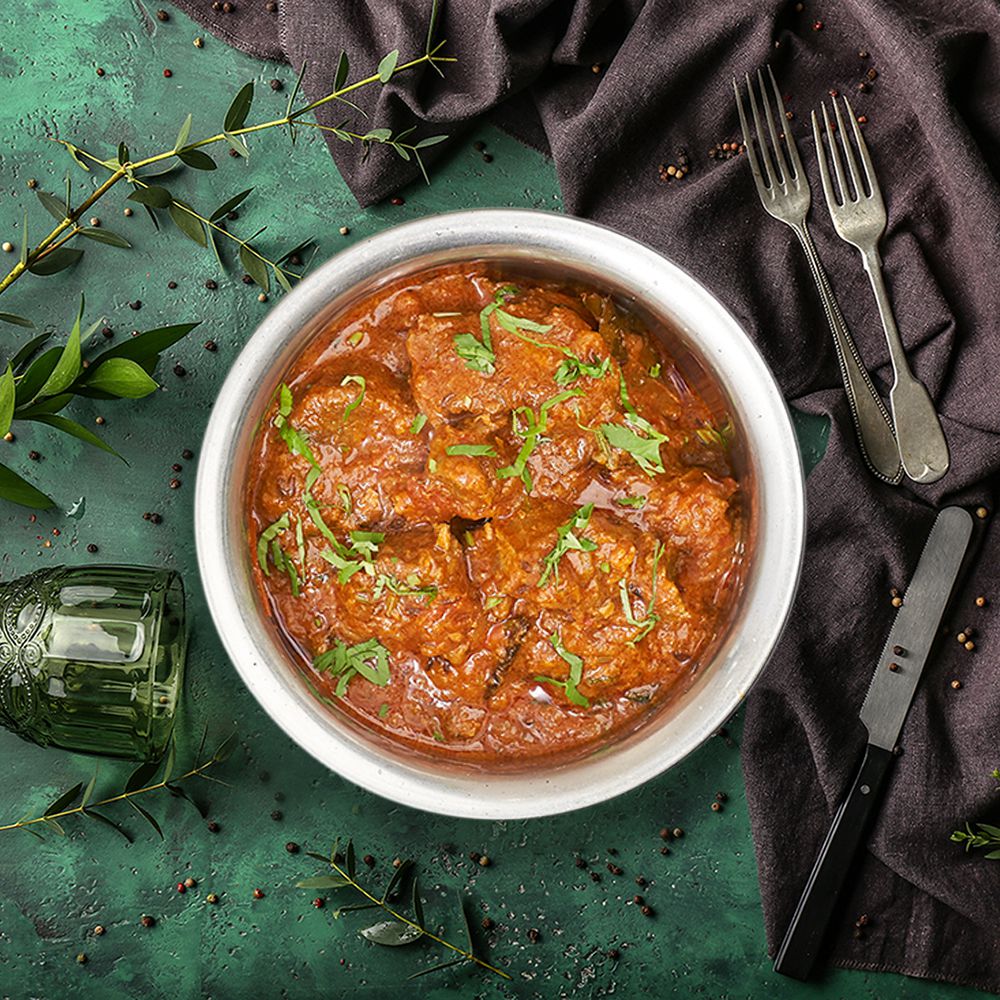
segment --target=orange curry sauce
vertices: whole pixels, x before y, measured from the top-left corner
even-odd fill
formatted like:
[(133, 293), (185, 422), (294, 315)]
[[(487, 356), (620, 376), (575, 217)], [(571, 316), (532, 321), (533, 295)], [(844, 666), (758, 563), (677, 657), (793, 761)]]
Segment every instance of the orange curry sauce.
[(725, 427), (641, 322), (595, 291), (515, 278), (505, 281), (483, 264), (463, 264), (434, 269), (384, 287), (337, 317), (300, 356), (261, 424), (247, 490), (250, 555), (262, 597), (319, 696), (393, 738), (453, 757), (489, 761), (577, 750), (624, 729), (692, 675), (727, 620), (741, 553), (740, 489), (730, 469)]

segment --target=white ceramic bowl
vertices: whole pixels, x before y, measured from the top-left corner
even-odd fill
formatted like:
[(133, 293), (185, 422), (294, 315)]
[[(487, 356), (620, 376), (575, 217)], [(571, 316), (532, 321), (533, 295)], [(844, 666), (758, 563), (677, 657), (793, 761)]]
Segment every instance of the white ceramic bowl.
[[(389, 799), (433, 812), (484, 819), (540, 816), (587, 806), (629, 790), (677, 763), (720, 727), (735, 710), (766, 663), (786, 620), (798, 581), (804, 538), (804, 484), (799, 452), (787, 409), (771, 374), (737, 321), (706, 288), (675, 264), (629, 238), (589, 222), (550, 213), (507, 210), (482, 210), (428, 217), (383, 232), (344, 250), (315, 271), (271, 310), (238, 356), (218, 396), (201, 450), (195, 502), (198, 557), (204, 588), (217, 630), (242, 680), (277, 724), (308, 753), (344, 777)], [(315, 699), (261, 607), (253, 584), (244, 513), (244, 484), (255, 431), (274, 389), (310, 338), (343, 306), (398, 276), (433, 265), (475, 259), (510, 262), (519, 267), (540, 267), (605, 288), (675, 328), (678, 341), (670, 345), (702, 367), (721, 390), (738, 432), (748, 524), (743, 580), (727, 632), (691, 684), (634, 731), (590, 753), (561, 763), (545, 758), (519, 769), (492, 769), (427, 757), (396, 745)]]

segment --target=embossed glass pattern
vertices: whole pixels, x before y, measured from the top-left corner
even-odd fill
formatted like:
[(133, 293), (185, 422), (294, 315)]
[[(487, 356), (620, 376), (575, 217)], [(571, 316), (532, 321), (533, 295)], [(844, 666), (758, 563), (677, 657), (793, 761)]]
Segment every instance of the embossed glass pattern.
[(0, 586), (0, 722), (24, 738), (44, 746), (52, 745), (75, 751), (136, 759), (152, 759), (162, 754), (171, 732), (181, 687), (185, 651), (184, 594), (180, 576), (172, 571), (119, 566), (45, 569)]

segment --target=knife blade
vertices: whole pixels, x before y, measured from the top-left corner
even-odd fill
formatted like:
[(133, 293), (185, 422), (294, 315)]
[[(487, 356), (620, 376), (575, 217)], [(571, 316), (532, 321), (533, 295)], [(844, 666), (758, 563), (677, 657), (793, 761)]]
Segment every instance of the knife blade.
[(877, 665), (859, 716), (869, 734), (865, 755), (849, 791), (838, 808), (775, 959), (774, 971), (801, 980), (807, 979), (813, 967), (854, 858), (874, 813), (910, 706), (959, 575), (972, 533), (973, 521), (966, 509), (948, 506), (938, 514)]

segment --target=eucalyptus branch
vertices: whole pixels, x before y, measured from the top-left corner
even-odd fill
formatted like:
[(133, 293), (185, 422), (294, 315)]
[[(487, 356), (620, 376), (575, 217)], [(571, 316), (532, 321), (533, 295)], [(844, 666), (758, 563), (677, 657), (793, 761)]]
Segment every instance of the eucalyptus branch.
[(336, 842), (328, 859), (309, 851), (309, 856), (328, 864), (336, 874), (307, 879), (297, 883), (297, 887), (309, 889), (326, 889), (351, 888), (361, 895), (367, 902), (342, 906), (334, 913), (335, 917), (350, 911), (376, 908), (392, 919), (363, 929), (361, 935), (376, 944), (394, 947), (413, 943), (425, 937), (460, 957), (417, 972), (412, 978), (465, 962), (471, 962), (505, 979), (511, 979), (510, 975), (476, 955), (468, 919), (459, 897), (461, 914), (466, 932), (467, 946), (463, 948), (430, 931), (425, 924), (417, 880), (414, 875), (411, 895), (414, 918), (409, 917), (399, 911), (391, 902), (414, 864), (410, 861), (400, 862), (381, 895), (377, 897), (357, 880), (353, 843), (348, 840), (342, 865)]
[[(131, 836), (119, 825), (96, 809), (122, 802), (128, 802), (162, 836), (162, 831), (156, 820), (133, 800), (143, 795), (166, 789), (174, 796), (187, 799), (200, 808), (178, 784), (195, 777), (210, 778), (206, 771), (228, 758), (235, 740), (234, 734), (222, 743), (210, 758), (178, 775), (172, 775), (174, 746), (171, 742), (164, 761), (144, 763), (134, 770), (120, 793), (94, 801), (92, 797), (98, 776), (96, 772), (86, 786), (81, 782), (56, 798), (40, 816), (29, 818), (25, 817), (15, 822), (0, 826), (0, 832), (16, 829), (24, 829), (37, 834), (33, 827), (43, 824), (61, 837), (66, 834), (59, 821), (68, 817), (82, 815), (111, 827), (131, 841)], [(163, 773), (159, 782), (150, 780), (162, 769)]]
[[(955, 830), (951, 835), (950, 840), (962, 844), (966, 852), (976, 849), (984, 849), (988, 852), (983, 857), (990, 860), (1000, 860), (1000, 826), (980, 822), (973, 825), (966, 822), (965, 830)], [(992, 772), (992, 777), (1000, 783), (1000, 767)]]
[[(156, 173), (137, 174), (176, 160), (194, 169), (211, 170), (217, 166), (203, 149), (224, 142), (239, 156), (250, 156), (244, 137), (269, 129), (286, 127), (294, 143), (298, 126), (317, 127), (347, 142), (388, 146), (404, 160), (416, 162), (425, 180), (430, 181), (419, 151), (444, 140), (446, 136), (433, 136), (414, 142), (403, 142), (413, 129), (393, 135), (390, 129), (378, 128), (363, 133), (303, 120), (303, 116), (335, 100), (360, 111), (346, 96), (361, 88), (378, 83), (384, 85), (401, 73), (426, 64), (441, 74), (440, 64), (457, 61), (440, 53), (445, 42), (430, 45), (438, 7), (434, 4), (425, 54), (400, 64), (398, 49), (383, 57), (376, 72), (349, 84), (345, 82), (350, 68), (346, 54), (342, 53), (331, 93), (295, 108), (305, 71), (305, 64), (299, 75), (283, 116), (252, 125), (245, 124), (253, 99), (253, 83), (246, 84), (235, 97), (225, 117), (223, 131), (189, 142), (192, 115), (188, 115), (172, 148), (146, 157), (132, 158), (125, 144), (120, 144), (116, 157), (105, 159), (66, 139), (56, 139), (84, 171), (91, 171), (91, 164), (106, 168), (111, 174), (75, 208), (71, 207), (68, 188), (64, 207), (46, 192), (37, 192), (47, 210), (59, 217), (58, 224), (32, 249), (27, 249), (27, 218), (20, 259), (0, 281), (0, 294), (25, 273), (46, 262), (36, 273), (53, 274), (75, 263), (84, 251), (67, 249), (63, 246), (80, 235), (119, 247), (130, 247), (129, 241), (113, 233), (77, 225), (78, 219), (123, 179), (134, 189), (129, 198), (142, 204), (159, 227), (152, 209), (167, 209), (176, 225), (193, 241), (218, 253), (213, 234), (218, 233), (238, 245), (241, 262), (252, 279), (268, 292), (271, 274), (286, 291), (301, 275), (283, 268), (282, 262), (295, 254), (304, 244), (274, 260), (219, 224), (220, 214), (205, 215), (178, 199), (162, 186), (148, 182)], [(21, 318), (0, 314), (0, 319), (16, 322)], [(26, 320), (18, 325), (32, 325)]]

